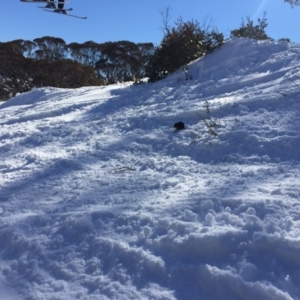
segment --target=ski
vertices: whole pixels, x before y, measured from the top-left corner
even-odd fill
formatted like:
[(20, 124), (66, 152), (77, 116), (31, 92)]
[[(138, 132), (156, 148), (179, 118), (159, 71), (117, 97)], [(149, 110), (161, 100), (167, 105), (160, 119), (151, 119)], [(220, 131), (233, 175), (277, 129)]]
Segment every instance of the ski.
[[(67, 11), (71, 11), (74, 9), (72, 8), (66, 8), (62, 9), (56, 8), (46, 8), (50, 10), (50, 9), (60, 11), (64, 10)], [(42, 6), (44, 7), (38, 6), (38, 8), (44, 9), (47, 7)]]
[(56, 10), (43, 9), (44, 11), (54, 13), (61, 15), (73, 17), (81, 19), (87, 19), (87, 17), (84, 17), (70, 14), (66, 14), (58, 12), (54, 11)]
[(47, 4), (51, 3), (56, 4), (66, 4), (70, 3), (70, 1), (66, 2), (55, 1), (53, 2), (48, 0), (44, 1), (46, 0), (20, 0), (21, 2), (28, 3), (43, 3)]

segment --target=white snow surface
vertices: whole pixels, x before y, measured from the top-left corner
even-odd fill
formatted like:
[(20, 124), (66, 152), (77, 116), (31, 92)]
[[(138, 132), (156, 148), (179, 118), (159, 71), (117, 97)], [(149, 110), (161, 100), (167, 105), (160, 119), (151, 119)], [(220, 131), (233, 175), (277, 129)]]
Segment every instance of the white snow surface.
[[(155, 300), (234, 299), (300, 299), (300, 49), (300, 45), (243, 39), (230, 40), (210, 55), (189, 64), (188, 78), (180, 71), (157, 83), (136, 85), (124, 83), (103, 87), (84, 87), (76, 89), (41, 88), (18, 96), (0, 105), (0, 300), (149, 299)], [(174, 132), (173, 124), (180, 121), (186, 124), (186, 129)]]

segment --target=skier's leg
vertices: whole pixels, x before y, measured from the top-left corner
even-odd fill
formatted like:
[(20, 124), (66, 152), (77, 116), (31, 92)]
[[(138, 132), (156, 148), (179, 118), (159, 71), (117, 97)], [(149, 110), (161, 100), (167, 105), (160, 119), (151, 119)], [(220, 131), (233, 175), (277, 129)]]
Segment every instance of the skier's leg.
[(62, 9), (64, 8), (64, 0), (59, 0), (58, 7), (59, 11), (62, 13), (67, 14), (66, 10)]
[(63, 9), (64, 7), (64, 0), (59, 0), (58, 7), (58, 9)]

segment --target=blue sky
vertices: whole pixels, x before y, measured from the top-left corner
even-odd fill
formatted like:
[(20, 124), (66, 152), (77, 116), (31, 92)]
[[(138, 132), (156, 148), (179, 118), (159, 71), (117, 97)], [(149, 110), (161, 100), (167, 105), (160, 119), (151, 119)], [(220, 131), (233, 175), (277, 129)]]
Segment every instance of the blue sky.
[(269, 36), (275, 39), (286, 37), (290, 38), (293, 42), (300, 43), (300, 7), (291, 8), (284, 0), (211, 0), (202, 1), (198, 0), (113, 0), (71, 0), (65, 7), (72, 7), (74, 14), (87, 16), (88, 20), (83, 20), (47, 13), (37, 8), (38, 4), (29, 4), (23, 3), (18, 0), (1, 0), (0, 37), (1, 42), (17, 39), (33, 39), (44, 36), (53, 36), (63, 38), (67, 43), (74, 42), (83, 42), (91, 40), (100, 43), (110, 41), (128, 40), (134, 42), (152, 42), (158, 45), (162, 38), (161, 23), (161, 12), (167, 7), (171, 7), (171, 24), (180, 16), (186, 21), (193, 19), (202, 22), (206, 19), (213, 20), (213, 25), (228, 37), (230, 30), (238, 28), (242, 19), (248, 16), (256, 21), (258, 17), (262, 17), (265, 10), (267, 14), (268, 26), (266, 31)]

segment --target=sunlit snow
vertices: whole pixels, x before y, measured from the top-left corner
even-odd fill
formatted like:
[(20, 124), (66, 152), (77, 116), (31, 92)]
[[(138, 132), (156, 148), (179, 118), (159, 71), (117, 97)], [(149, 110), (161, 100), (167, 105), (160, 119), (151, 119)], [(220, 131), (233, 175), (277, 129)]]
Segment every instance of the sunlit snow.
[[(214, 53), (189, 64), (188, 76), (181, 70), (158, 83), (137, 85), (123, 83), (102, 87), (83, 87), (75, 90), (46, 87), (22, 94), (0, 105), (0, 300), (84, 300), (132, 299), (171, 300), (300, 299), (300, 45), (295, 44), (239, 39), (229, 41)], [(173, 124), (181, 120), (187, 126), (184, 130), (174, 131)]]

